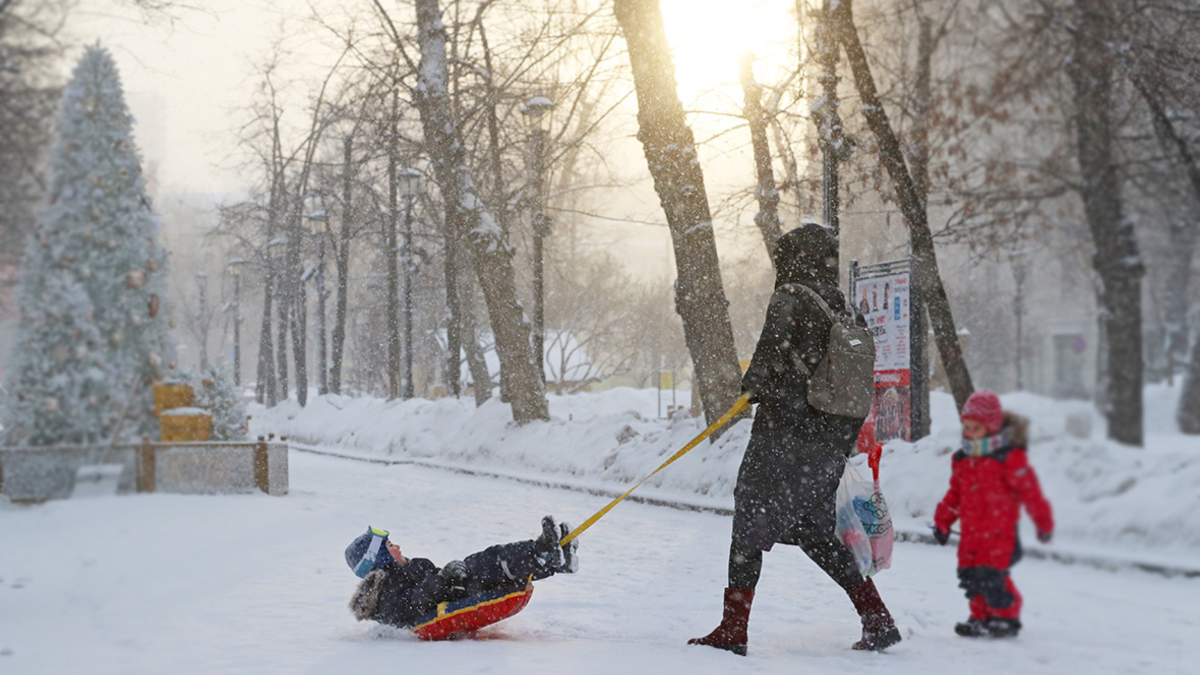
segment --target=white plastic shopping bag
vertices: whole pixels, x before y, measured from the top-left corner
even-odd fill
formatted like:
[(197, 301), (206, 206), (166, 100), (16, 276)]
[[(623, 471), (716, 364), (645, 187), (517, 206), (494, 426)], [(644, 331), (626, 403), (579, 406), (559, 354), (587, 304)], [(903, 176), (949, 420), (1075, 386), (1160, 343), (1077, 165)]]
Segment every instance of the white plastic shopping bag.
[(851, 463), (847, 463), (837, 494), (837, 534), (855, 556), (860, 572), (865, 576), (871, 576), (878, 572), (889, 568), (894, 544), (894, 532), (888, 508), (879, 486), (878, 475), (878, 459), (873, 457), (871, 464), (876, 476), (873, 484), (863, 479)]
[[(873, 573), (873, 555), (869, 538), (854, 502), (870, 498), (869, 484), (865, 483), (851, 464), (847, 463), (836, 496), (836, 534), (846, 547), (853, 554), (859, 570), (864, 577)], [(869, 487), (866, 493), (862, 491), (863, 486)]]

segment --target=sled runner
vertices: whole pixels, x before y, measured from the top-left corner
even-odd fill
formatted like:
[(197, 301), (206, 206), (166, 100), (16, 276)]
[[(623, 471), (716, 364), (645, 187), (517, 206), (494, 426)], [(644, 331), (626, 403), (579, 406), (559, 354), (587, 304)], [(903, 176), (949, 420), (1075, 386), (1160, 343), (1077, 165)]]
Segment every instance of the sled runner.
[(529, 603), (533, 590), (533, 584), (528, 581), (523, 589), (502, 589), (486, 591), (460, 600), (440, 603), (435, 611), (421, 617), (411, 629), (421, 640), (437, 641), (471, 636), (476, 631), (517, 614)]

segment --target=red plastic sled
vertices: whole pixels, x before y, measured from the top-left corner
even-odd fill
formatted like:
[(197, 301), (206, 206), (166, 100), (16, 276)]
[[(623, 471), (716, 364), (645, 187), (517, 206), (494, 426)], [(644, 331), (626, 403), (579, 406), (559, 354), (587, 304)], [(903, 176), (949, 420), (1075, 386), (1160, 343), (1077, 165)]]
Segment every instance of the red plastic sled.
[(435, 611), (421, 618), (411, 629), (421, 640), (432, 641), (469, 637), (480, 629), (515, 615), (527, 605), (533, 592), (533, 584), (528, 584), (520, 590), (504, 589), (483, 592), (458, 601), (440, 603)]

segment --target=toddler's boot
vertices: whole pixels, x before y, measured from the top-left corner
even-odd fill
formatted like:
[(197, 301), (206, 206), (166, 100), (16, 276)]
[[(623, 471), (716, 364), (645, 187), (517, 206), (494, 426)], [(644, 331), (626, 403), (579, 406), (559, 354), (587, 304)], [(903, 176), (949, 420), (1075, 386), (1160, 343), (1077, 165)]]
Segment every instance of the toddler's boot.
[(976, 618), (970, 618), (964, 622), (957, 623), (954, 630), (957, 635), (965, 637), (981, 637), (988, 633), (985, 620)]
[(563, 547), (559, 546), (560, 530), (553, 517), (548, 515), (541, 520), (542, 533), (535, 541), (536, 556), (541, 564), (554, 571), (560, 570), (564, 563), (564, 552)]
[(1015, 637), (1019, 632), (1021, 628), (1021, 623), (1018, 619), (992, 618), (986, 621), (985, 625), (987, 633), (990, 637), (997, 638), (1004, 638)]

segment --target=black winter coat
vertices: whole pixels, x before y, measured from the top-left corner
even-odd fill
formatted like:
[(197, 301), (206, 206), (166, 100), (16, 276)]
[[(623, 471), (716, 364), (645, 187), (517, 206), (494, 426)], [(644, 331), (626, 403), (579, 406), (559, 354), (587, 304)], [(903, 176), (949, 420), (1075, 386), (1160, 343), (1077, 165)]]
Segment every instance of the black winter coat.
[[(831, 320), (808, 293), (782, 285), (771, 297), (763, 330), (741, 388), (758, 404), (750, 441), (740, 467), (735, 492), (734, 540), (767, 551), (776, 543), (797, 544), (796, 527), (834, 528), (836, 492), (848, 454), (853, 448), (864, 419), (830, 415), (814, 409), (807, 403), (808, 375), (826, 353)], [(832, 309), (845, 306), (844, 296), (834, 285), (806, 279), (803, 283), (817, 292)]]
[(443, 581), (438, 574), (439, 568), (430, 560), (422, 558), (412, 558), (403, 566), (393, 561), (372, 573), (370, 581), (378, 586), (370, 590), (376, 599), (370, 618), (379, 622), (404, 627), (411, 626), (418, 618), (436, 609), (438, 602), (443, 601)]

